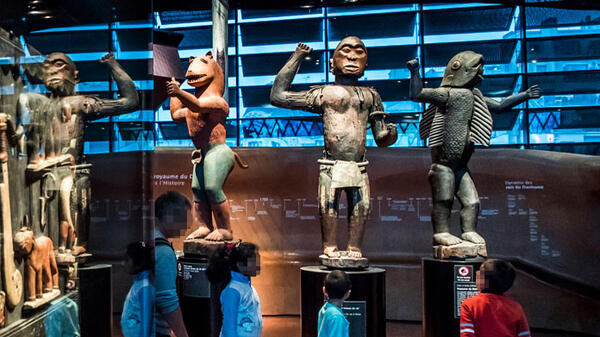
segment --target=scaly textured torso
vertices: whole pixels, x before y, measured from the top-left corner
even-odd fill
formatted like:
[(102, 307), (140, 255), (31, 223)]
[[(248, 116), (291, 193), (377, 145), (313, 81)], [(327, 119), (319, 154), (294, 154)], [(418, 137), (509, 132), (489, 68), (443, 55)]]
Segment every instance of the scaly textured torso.
[(451, 167), (465, 166), (473, 151), (473, 147), (469, 139), (470, 125), (473, 110), (474, 98), (473, 92), (469, 89), (453, 88), (449, 91), (448, 100), (445, 111), (441, 113), (445, 114), (444, 123), (444, 131), (442, 137), (442, 144), (432, 148), (432, 162), (442, 164)]

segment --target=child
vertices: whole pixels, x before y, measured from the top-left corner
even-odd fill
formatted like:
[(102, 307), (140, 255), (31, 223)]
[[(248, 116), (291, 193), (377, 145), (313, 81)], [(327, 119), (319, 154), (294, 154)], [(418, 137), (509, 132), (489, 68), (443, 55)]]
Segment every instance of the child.
[(240, 241), (234, 244), (227, 244), (219, 248), (211, 255), (206, 272), (210, 283), (226, 285), (220, 296), (223, 316), (223, 322), (220, 337), (260, 337), (262, 333), (262, 318), (259, 298), (256, 291), (251, 284), (250, 278), (259, 274), (260, 270), (260, 258), (257, 246), (251, 243), (244, 243)]
[(154, 297), (155, 299), (154, 287), (151, 282), (151, 272), (154, 266), (152, 259), (153, 255), (152, 248), (143, 242), (136, 242), (128, 245), (126, 250), (125, 265), (127, 272), (134, 275), (134, 281), (127, 295), (125, 300), (121, 317), (121, 329), (125, 337), (143, 337), (155, 335), (154, 318)]
[(502, 260), (488, 259), (481, 266), (476, 275), (476, 283), (480, 293), (463, 301), (461, 305), (460, 326), (460, 337), (467, 337), (481, 336), (488, 337), (530, 337), (528, 322), (519, 303), (502, 294), (512, 287), (515, 277), (515, 271), (511, 264)]
[(344, 272), (340, 270), (334, 270), (326, 276), (324, 283), (323, 292), (327, 301), (319, 311), (318, 318), (318, 337), (349, 337), (349, 323), (341, 309), (344, 301), (350, 296), (351, 290), (351, 282), (349, 276)]

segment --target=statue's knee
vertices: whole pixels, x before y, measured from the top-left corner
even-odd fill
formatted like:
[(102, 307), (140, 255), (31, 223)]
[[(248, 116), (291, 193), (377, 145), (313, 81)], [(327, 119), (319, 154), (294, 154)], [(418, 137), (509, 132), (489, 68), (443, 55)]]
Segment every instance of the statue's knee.
[(432, 203), (434, 209), (439, 208), (447, 209), (451, 209), (453, 205), (454, 199), (444, 198), (440, 199), (434, 199)]
[(336, 219), (338, 215), (338, 211), (335, 206), (334, 203), (330, 203), (324, 202), (319, 205), (319, 213), (321, 216), (336, 217)]
[(325, 208), (322, 213), (324, 215), (332, 217), (336, 217), (337, 219), (338, 213), (338, 212), (335, 208), (331, 207), (333, 208)]
[(462, 209), (463, 211), (467, 211), (478, 212), (480, 209), (480, 203), (478, 202), (466, 202), (468, 203), (464, 203)]
[(223, 202), (226, 198), (221, 186), (211, 184), (207, 184), (204, 191), (210, 202), (218, 203)]
[(353, 217), (354, 216), (358, 216), (365, 217), (369, 216), (371, 210), (370, 205), (368, 202), (360, 202), (355, 205), (355, 206), (352, 212)]

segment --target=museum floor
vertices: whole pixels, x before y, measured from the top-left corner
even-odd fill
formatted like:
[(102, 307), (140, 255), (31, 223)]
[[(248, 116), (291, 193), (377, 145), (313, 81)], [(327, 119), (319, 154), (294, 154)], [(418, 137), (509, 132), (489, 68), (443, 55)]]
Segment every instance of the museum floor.
[[(300, 320), (300, 316), (268, 316), (263, 318), (264, 329), (262, 337), (300, 337), (301, 331)], [(387, 330), (387, 337), (422, 337), (421, 325), (420, 322), (388, 321), (386, 326)], [(532, 329), (532, 335), (536, 337), (593, 337), (590, 335), (575, 333), (548, 331), (541, 331), (536, 329)], [(120, 328), (120, 316), (115, 314), (114, 321), (114, 330), (113, 337), (123, 337)]]

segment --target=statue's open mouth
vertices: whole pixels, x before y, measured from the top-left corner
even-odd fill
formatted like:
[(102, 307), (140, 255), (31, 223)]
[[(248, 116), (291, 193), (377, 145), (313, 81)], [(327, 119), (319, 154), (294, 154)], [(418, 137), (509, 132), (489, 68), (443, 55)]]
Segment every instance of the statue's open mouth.
[(198, 75), (192, 75), (186, 76), (186, 78), (190, 84), (198, 82), (207, 75), (205, 74), (200, 74)]
[(359, 69), (359, 66), (354, 64), (348, 64), (344, 65), (344, 68), (348, 70), (354, 71)]

